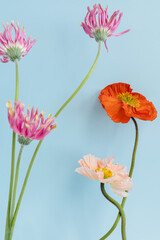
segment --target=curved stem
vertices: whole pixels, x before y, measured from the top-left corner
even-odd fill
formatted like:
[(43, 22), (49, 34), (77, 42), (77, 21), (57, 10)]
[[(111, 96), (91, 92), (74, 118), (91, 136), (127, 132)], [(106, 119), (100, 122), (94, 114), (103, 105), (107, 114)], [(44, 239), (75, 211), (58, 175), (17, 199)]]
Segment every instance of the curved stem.
[[(9, 233), (10, 235), (10, 216), (11, 206), (12, 196), (13, 184), (14, 174), (15, 158), (15, 150), (16, 140), (16, 136), (15, 132), (13, 132), (12, 139), (12, 149), (11, 166), (11, 170), (10, 181), (9, 194), (8, 201), (7, 214), (6, 218), (5, 235), (5, 240), (9, 239), (8, 238)], [(16, 78), (15, 96), (15, 101), (19, 100), (18, 99), (19, 85), (19, 80), (18, 65), (18, 61), (15, 61)]]
[[(101, 183), (101, 189), (102, 193), (107, 200), (108, 200), (117, 207), (120, 213), (122, 219), (121, 230), (122, 236), (122, 240), (126, 240), (127, 239), (126, 236), (125, 225), (126, 227), (126, 220), (124, 211), (121, 205), (107, 194), (104, 187), (104, 183)], [(103, 240), (106, 238), (104, 237), (103, 237), (99, 240)]]
[[(136, 120), (133, 118), (131, 118), (135, 126), (136, 133), (134, 147), (132, 155), (132, 160), (130, 169), (129, 173), (129, 177), (133, 178), (132, 177), (133, 171), (134, 170), (135, 160), (137, 148), (138, 142), (138, 134), (139, 136), (138, 130), (138, 126)], [(118, 213), (117, 217), (112, 227), (111, 228), (100, 240), (105, 239), (114, 231), (117, 226), (120, 219), (120, 213)], [(125, 197), (124, 197), (121, 203), (121, 206), (123, 209), (127, 198)]]
[(134, 123), (136, 132), (135, 142), (132, 156), (132, 160), (130, 169), (129, 173), (129, 177), (133, 178), (132, 177), (134, 168), (135, 162), (136, 153), (138, 144), (138, 137), (139, 133), (138, 130), (138, 126), (136, 121), (133, 117), (131, 118)]
[(24, 181), (20, 194), (17, 204), (14, 214), (14, 215), (11, 222), (11, 229), (10, 236), (8, 240), (11, 240), (12, 238), (14, 227), (17, 216), (20, 206), (24, 192), (27, 184), (30, 173), (35, 159), (38, 151), (43, 141), (42, 139), (38, 144), (33, 155), (27, 171)]
[[(28, 179), (30, 173), (34, 160), (42, 142), (42, 140), (41, 140), (38, 145), (35, 151), (31, 161), (25, 178), (22, 189), (20, 194), (13, 218), (11, 224), (11, 231), (9, 240), (11, 240), (13, 233), (13, 231), (16, 219), (20, 205), (24, 192)], [(55, 115), (56, 118), (61, 112), (68, 104), (74, 97), (79, 91), (83, 86), (88, 79), (91, 74), (93, 71), (96, 65), (100, 54), (101, 46), (101, 42), (99, 42), (98, 52), (95, 60), (90, 70), (84, 79), (79, 86), (75, 91), (69, 98), (60, 108)], [(18, 96), (18, 75), (17, 73), (16, 75), (16, 83), (17, 89), (15, 94)], [(16, 74), (17, 72), (18, 70), (18, 65), (16, 61)], [(17, 100), (17, 97), (15, 97), (15, 100)], [(7, 240), (6, 237), (5, 240)]]
[(18, 180), (19, 172), (20, 162), (23, 149), (24, 145), (21, 145), (18, 157), (16, 168), (15, 178), (13, 192), (12, 204), (11, 211), (11, 220), (12, 220), (14, 212), (15, 203), (16, 195)]
[[(37, 146), (36, 150), (35, 151), (32, 158), (26, 175), (23, 185), (18, 201), (13, 218), (12, 217), (11, 228), (11, 234), (9, 231), (10, 238), (9, 236), (9, 240), (11, 240), (13, 233), (13, 231), (16, 219), (20, 205), (24, 192), (28, 179), (33, 163), (37, 153), (43, 140), (41, 140)], [(99, 42), (98, 52), (95, 60), (90, 70), (87, 75), (79, 86), (66, 102), (65, 102), (57, 112), (55, 115), (56, 118), (61, 112), (74, 97), (79, 91), (83, 86), (93, 71), (96, 65), (100, 54), (101, 46), (101, 42)], [(16, 85), (15, 100), (19, 99), (18, 98), (18, 88), (19, 90), (18, 83), (18, 65), (16, 61)], [(5, 240), (8, 240), (8, 238), (6, 239), (5, 237)], [(10, 208), (9, 211), (10, 213)]]
[(100, 54), (101, 46), (101, 42), (99, 42), (98, 52), (94, 62), (90, 70), (84, 79), (79, 86), (75, 91), (68, 99), (60, 108), (55, 115), (56, 118), (60, 113), (67, 105), (74, 97), (76, 95), (86, 82), (90, 76), (94, 69), (96, 65)]

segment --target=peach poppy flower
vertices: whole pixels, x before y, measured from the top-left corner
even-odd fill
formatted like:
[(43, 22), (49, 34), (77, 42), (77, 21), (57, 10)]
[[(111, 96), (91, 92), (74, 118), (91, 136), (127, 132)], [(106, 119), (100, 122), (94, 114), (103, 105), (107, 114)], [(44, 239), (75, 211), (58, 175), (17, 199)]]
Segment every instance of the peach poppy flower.
[(117, 195), (125, 197), (129, 194), (126, 191), (132, 190), (133, 183), (132, 180), (127, 173), (126, 168), (125, 166), (122, 166), (117, 163), (116, 164), (112, 164), (114, 160), (114, 157), (111, 157), (103, 159), (98, 158), (91, 154), (89, 154), (82, 157), (84, 158), (79, 160), (79, 165), (80, 163), (81, 167), (76, 169), (75, 171), (85, 176), (94, 180), (97, 180), (102, 183), (109, 183), (113, 192)]
[(153, 104), (147, 100), (144, 96), (138, 93), (132, 91), (129, 84), (123, 83), (117, 83), (109, 85), (102, 90), (100, 94), (99, 99), (103, 107), (106, 111), (109, 117), (115, 122), (127, 123), (130, 119), (132, 117), (137, 118), (142, 120), (146, 120), (153, 121), (157, 116), (157, 112)]

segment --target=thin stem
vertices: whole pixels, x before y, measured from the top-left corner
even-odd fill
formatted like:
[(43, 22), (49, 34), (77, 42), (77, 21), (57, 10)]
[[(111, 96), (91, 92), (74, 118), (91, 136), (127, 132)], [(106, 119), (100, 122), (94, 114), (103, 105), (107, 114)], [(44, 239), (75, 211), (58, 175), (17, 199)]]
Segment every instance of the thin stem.
[(24, 192), (27, 184), (30, 173), (35, 159), (38, 151), (43, 141), (42, 139), (38, 144), (33, 155), (28, 168), (24, 181), (20, 194), (17, 204), (14, 214), (14, 215), (11, 222), (11, 231), (9, 239), (10, 240), (12, 239), (13, 232), (15, 224), (15, 223), (17, 216), (20, 206)]
[(15, 61), (16, 75), (16, 82), (15, 95), (15, 101), (19, 100), (18, 99), (19, 89), (19, 78), (18, 65), (18, 60)]
[[(34, 153), (29, 166), (25, 179), (23, 185), (18, 201), (15, 211), (14, 215), (11, 222), (11, 231), (9, 239), (10, 240), (11, 240), (13, 233), (13, 231), (15, 223), (19, 209), (20, 205), (24, 192), (28, 179), (30, 173), (34, 160), (42, 142), (42, 139), (37, 146), (37, 147)], [(91, 74), (93, 71), (96, 65), (100, 54), (101, 46), (101, 42), (99, 42), (98, 52), (95, 60), (90, 70), (84, 79), (79, 86), (75, 91), (69, 98), (60, 108), (55, 115), (56, 118), (61, 112), (68, 104), (74, 97), (79, 91), (83, 86), (88, 79)], [(16, 86), (18, 86), (18, 77), (16, 77), (17, 82), (16, 80), (17, 85)], [(18, 94), (18, 87), (17, 88), (16, 93), (16, 97)], [(18, 66), (16, 62), (16, 68), (18, 71)], [(9, 240), (8, 239), (5, 238), (5, 240)], [(17, 74), (16, 76), (18, 76)]]
[(12, 140), (12, 153), (11, 168), (10, 184), (9, 194), (8, 203), (7, 213), (6, 220), (5, 235), (5, 240), (9, 239), (8, 238), (9, 233), (10, 235), (10, 213), (11, 207), (12, 193), (13, 185), (14, 173), (15, 157), (15, 145), (16, 135), (13, 131)]
[[(121, 230), (122, 236), (122, 240), (126, 240), (127, 239), (126, 236), (125, 225), (126, 227), (126, 219), (124, 211), (121, 205), (107, 194), (104, 187), (104, 183), (101, 183), (101, 189), (102, 193), (107, 200), (108, 200), (117, 207), (120, 213), (122, 219)], [(104, 237), (103, 237), (99, 240), (103, 240), (106, 238)]]
[(60, 108), (55, 115), (56, 118), (60, 113), (67, 105), (74, 97), (76, 95), (86, 82), (90, 76), (94, 69), (96, 65), (100, 54), (101, 46), (101, 42), (99, 42), (98, 52), (94, 62), (90, 70), (84, 79), (75, 91), (68, 99)]
[[(138, 126), (136, 120), (134, 118), (130, 118), (132, 119), (135, 126), (136, 133), (134, 147), (132, 155), (132, 160), (130, 169), (129, 173), (129, 177), (133, 178), (132, 177), (135, 164), (135, 160), (136, 154), (138, 143), (138, 134), (139, 136)], [(100, 240), (105, 239), (114, 231), (117, 226), (120, 219), (120, 213), (118, 213), (117, 217), (112, 227), (111, 228)], [(127, 198), (125, 197), (124, 197), (121, 203), (121, 206), (123, 209)]]
[[(12, 149), (11, 166), (10, 182), (9, 193), (8, 201), (7, 214), (6, 218), (5, 235), (5, 240), (8, 240), (8, 237), (10, 233), (10, 217), (11, 205), (12, 197), (13, 183), (14, 175), (15, 159), (15, 150), (16, 140), (16, 136), (15, 132), (13, 132), (12, 139)], [(16, 80), (15, 95), (15, 101), (19, 100), (18, 99), (19, 85), (19, 80), (18, 65), (18, 61), (15, 61)]]
[(16, 168), (15, 178), (14, 182), (13, 195), (12, 201), (11, 214), (11, 220), (12, 220), (14, 212), (15, 204), (16, 194), (18, 181), (19, 171), (21, 157), (24, 145), (21, 145), (18, 157)]
[(139, 134), (138, 129), (138, 125), (135, 119), (133, 117), (131, 118), (134, 123), (136, 132), (135, 142), (132, 156), (132, 160), (130, 169), (129, 173), (129, 177), (133, 178), (132, 177), (135, 164), (135, 160), (136, 154), (138, 143), (138, 136)]

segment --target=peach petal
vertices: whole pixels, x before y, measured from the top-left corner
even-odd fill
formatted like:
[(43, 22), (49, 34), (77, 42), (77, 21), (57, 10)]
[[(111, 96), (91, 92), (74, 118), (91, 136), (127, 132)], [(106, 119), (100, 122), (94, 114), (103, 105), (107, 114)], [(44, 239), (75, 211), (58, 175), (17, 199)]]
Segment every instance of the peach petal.
[(98, 167), (103, 168), (107, 168), (105, 167), (109, 164), (112, 164), (114, 160), (114, 157), (112, 156), (107, 158), (101, 159), (98, 163)]
[(100, 159), (91, 154), (90, 154), (83, 156), (83, 158), (89, 169), (94, 169), (94, 170), (98, 168), (98, 162)]
[(84, 167), (79, 167), (81, 168), (77, 168), (75, 171), (85, 176), (94, 180), (99, 180), (98, 176), (95, 171)]

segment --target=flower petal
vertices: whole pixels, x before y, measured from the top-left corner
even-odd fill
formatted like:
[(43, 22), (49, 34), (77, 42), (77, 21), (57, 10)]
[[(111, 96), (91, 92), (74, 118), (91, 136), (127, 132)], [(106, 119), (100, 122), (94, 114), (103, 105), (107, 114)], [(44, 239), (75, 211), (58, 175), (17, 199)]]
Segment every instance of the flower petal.
[(99, 179), (97, 173), (95, 171), (88, 168), (82, 167), (78, 168), (76, 168), (75, 172), (76, 170), (76, 172), (85, 176), (94, 180), (98, 180)]
[(89, 168), (90, 169), (94, 169), (94, 170), (98, 168), (98, 162), (100, 159), (91, 154), (89, 154), (82, 157), (84, 158), (79, 161), (79, 162), (81, 166), (84, 166)]

